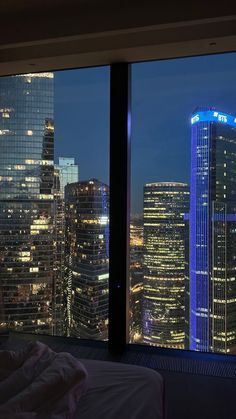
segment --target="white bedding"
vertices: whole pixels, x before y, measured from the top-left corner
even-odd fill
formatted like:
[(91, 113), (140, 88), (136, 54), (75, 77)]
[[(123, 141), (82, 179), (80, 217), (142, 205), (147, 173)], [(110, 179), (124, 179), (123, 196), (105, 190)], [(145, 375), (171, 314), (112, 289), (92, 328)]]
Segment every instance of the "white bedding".
[(79, 400), (81, 396), (87, 389), (87, 373), (83, 365), (75, 358), (71, 354), (62, 352), (58, 353), (54, 352), (46, 345), (40, 342), (31, 342), (19, 351), (0, 351), (0, 419), (7, 419), (70, 419), (74, 418), (74, 414)]
[(88, 387), (87, 391), (81, 398), (76, 411), (75, 418), (82, 419), (164, 419), (163, 392), (163, 380), (160, 374), (150, 369), (138, 366), (109, 362), (82, 359), (81, 361), (87, 370), (88, 374)]

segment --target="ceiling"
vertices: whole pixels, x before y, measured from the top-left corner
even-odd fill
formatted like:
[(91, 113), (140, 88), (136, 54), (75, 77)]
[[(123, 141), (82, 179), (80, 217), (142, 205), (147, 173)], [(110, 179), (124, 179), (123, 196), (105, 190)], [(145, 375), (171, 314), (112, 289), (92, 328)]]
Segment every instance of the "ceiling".
[(76, 67), (107, 64), (119, 61), (136, 61), (179, 56), (220, 52), (235, 49), (236, 41), (236, 3), (231, 4), (208, 0), (195, 2), (191, 1), (128, 0), (0, 0), (1, 23), (0, 28), (0, 75), (31, 71), (36, 71), (60, 68)]
[(195, 2), (191, 1), (182, 1), (134, 0), (21, 0), (1, 0), (0, 5), (1, 22), (0, 29), (0, 45), (33, 41), (51, 38), (99, 32), (121, 30), (154, 25), (159, 25), (203, 19), (236, 15), (236, 3), (229, 5), (226, 1), (222, 6), (222, 2), (202, 1)]

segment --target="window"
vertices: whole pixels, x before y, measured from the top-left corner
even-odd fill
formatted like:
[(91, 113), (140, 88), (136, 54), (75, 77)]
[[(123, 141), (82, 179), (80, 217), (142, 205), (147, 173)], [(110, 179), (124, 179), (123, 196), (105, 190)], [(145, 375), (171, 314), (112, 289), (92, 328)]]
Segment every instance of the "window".
[[(130, 254), (129, 285), (129, 342), (161, 347), (223, 353), (235, 353), (236, 337), (235, 233), (236, 211), (235, 190), (236, 118), (234, 82), (235, 54), (228, 54), (132, 64), (132, 130)], [(108, 300), (111, 294), (109, 284), (109, 263), (121, 250), (113, 244), (113, 254), (109, 259), (110, 223), (115, 211), (110, 214), (110, 193), (108, 177), (108, 163), (109, 67), (92, 69), (37, 73), (0, 78), (0, 280), (0, 327), (21, 331), (106, 340), (108, 336)], [(113, 293), (111, 301), (116, 322), (124, 323), (124, 312), (118, 311)], [(114, 282), (119, 300), (126, 277), (121, 275)], [(124, 169), (121, 177), (124, 185), (128, 177)], [(124, 111), (128, 124), (130, 129), (130, 114)], [(112, 183), (118, 187), (121, 179)], [(119, 164), (123, 157), (120, 152)]]
[(235, 226), (236, 218), (235, 184), (236, 150), (236, 119), (234, 71), (236, 64), (236, 53), (142, 63), (132, 65), (132, 162), (131, 166), (132, 192), (130, 235), (130, 317), (129, 321), (130, 341), (162, 347), (236, 354), (236, 340)]
[(109, 94), (109, 67), (95, 69), (27, 74), (0, 78), (0, 184), (0, 328), (8, 328), (18, 331), (40, 333), (96, 339), (107, 339), (108, 326), (109, 234), (108, 136)]

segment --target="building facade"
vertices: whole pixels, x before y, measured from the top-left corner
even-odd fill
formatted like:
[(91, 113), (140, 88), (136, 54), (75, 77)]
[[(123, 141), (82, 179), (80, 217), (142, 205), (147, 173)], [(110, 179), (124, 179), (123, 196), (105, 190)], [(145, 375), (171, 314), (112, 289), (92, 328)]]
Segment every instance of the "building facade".
[(68, 184), (78, 182), (79, 178), (79, 174), (78, 165), (75, 164), (75, 159), (67, 157), (59, 157), (58, 162), (55, 166), (54, 174), (55, 184), (55, 202), (57, 210), (56, 214), (57, 232), (56, 246), (57, 256), (57, 265), (60, 266), (60, 271), (55, 306), (57, 318), (57, 329), (54, 334), (61, 335), (68, 334), (68, 329), (65, 320), (67, 316), (67, 284), (65, 262), (65, 186)]
[(130, 341), (134, 343), (141, 342), (142, 336), (142, 308), (143, 286), (143, 256), (144, 252), (143, 241), (143, 217), (136, 216), (131, 218), (130, 229), (130, 252), (129, 275), (129, 287), (130, 291), (129, 300), (129, 304), (130, 324), (129, 322), (130, 330)]
[(56, 280), (55, 285), (53, 304), (54, 324), (53, 330), (53, 334), (63, 336), (67, 334), (67, 329), (65, 320), (66, 316), (66, 307), (67, 303), (66, 298), (66, 288), (67, 284), (65, 278), (65, 205), (64, 198), (61, 191), (60, 186), (60, 173), (58, 169), (54, 166), (54, 252), (54, 276)]
[(190, 210), (190, 349), (204, 351), (210, 351), (226, 353), (230, 352), (235, 353), (236, 345), (236, 213), (236, 117), (210, 108), (203, 109), (199, 108), (193, 114), (191, 119), (192, 127), (191, 189)]
[(65, 187), (66, 219), (66, 238), (65, 242), (66, 248), (66, 258), (65, 267), (66, 271), (68, 296), (67, 299), (68, 303), (67, 307), (68, 335), (83, 338), (100, 339), (107, 339), (108, 327), (108, 298), (109, 258), (109, 189), (107, 185), (95, 179), (69, 184)]
[(185, 311), (186, 277), (187, 266), (186, 243), (188, 232), (185, 216), (189, 209), (189, 190), (187, 184), (174, 182), (160, 182), (146, 184), (144, 188), (144, 278), (143, 301), (143, 342), (164, 347), (177, 348), (181, 349), (185, 347), (186, 324), (185, 319), (186, 315)]
[(63, 199), (64, 197), (64, 193), (66, 184), (74, 183), (79, 181), (79, 170), (74, 158), (63, 157), (59, 157), (59, 161), (57, 165), (55, 165), (56, 169), (60, 170), (59, 171), (60, 183), (60, 188), (62, 195)]
[(53, 333), (55, 323), (53, 314), (56, 289), (57, 291), (56, 276), (60, 266), (55, 269), (55, 214), (54, 191), (54, 127), (53, 120), (54, 98), (54, 86), (53, 73), (41, 73), (7, 77), (0, 78), (0, 288), (1, 310), (0, 327), (7, 327), (28, 332), (39, 332)]

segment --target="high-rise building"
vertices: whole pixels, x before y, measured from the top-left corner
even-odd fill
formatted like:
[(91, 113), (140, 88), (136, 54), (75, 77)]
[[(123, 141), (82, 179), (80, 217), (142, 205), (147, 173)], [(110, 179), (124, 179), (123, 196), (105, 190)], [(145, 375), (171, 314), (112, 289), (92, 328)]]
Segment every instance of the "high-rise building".
[(192, 127), (192, 139), (190, 217), (190, 349), (204, 351), (225, 352), (236, 352), (236, 200), (236, 117), (211, 108), (199, 108), (193, 114), (191, 119)]
[(0, 280), (1, 310), (0, 327), (8, 327), (23, 331), (52, 333), (54, 328), (53, 307), (54, 298), (57, 288), (56, 277), (59, 267), (55, 268), (55, 233), (54, 172), (54, 128), (53, 119), (54, 97), (53, 91), (54, 87), (53, 73), (40, 73), (0, 78)]
[(68, 334), (68, 329), (65, 320), (67, 313), (67, 287), (65, 261), (66, 256), (65, 255), (65, 186), (68, 184), (78, 182), (79, 178), (78, 167), (75, 163), (75, 158), (59, 157), (58, 165), (56, 163), (54, 172), (55, 178), (55, 186), (57, 186), (58, 193), (55, 193), (55, 202), (57, 205), (56, 219), (57, 227), (56, 248), (58, 256), (57, 261), (57, 265), (60, 266), (60, 275), (58, 271), (58, 284), (55, 302), (55, 312), (57, 319), (56, 323), (57, 325), (55, 332), (58, 335)]
[(130, 254), (129, 275), (130, 285), (129, 283), (130, 293), (129, 297), (130, 331), (130, 342), (140, 342), (142, 335), (142, 305), (143, 283), (143, 255), (144, 251), (143, 244), (143, 216), (133, 216), (131, 220), (130, 227)]
[(143, 301), (143, 342), (164, 347), (177, 348), (184, 348), (185, 344), (186, 325), (185, 322), (185, 302), (187, 265), (186, 244), (188, 233), (188, 227), (185, 220), (185, 215), (189, 210), (189, 192), (188, 185), (184, 183), (170, 182), (147, 183), (144, 188), (144, 278)]
[(63, 157), (59, 157), (59, 163), (54, 167), (59, 170), (60, 184), (60, 188), (62, 195), (62, 197), (64, 197), (65, 187), (67, 184), (74, 183), (79, 181), (79, 174), (78, 165), (75, 164), (75, 159), (73, 158)]
[(60, 173), (58, 169), (54, 167), (54, 227), (54, 275), (56, 279), (54, 293), (53, 303), (54, 323), (53, 334), (56, 335), (62, 335), (62, 336), (67, 334), (67, 328), (65, 320), (66, 316), (66, 287), (67, 285), (65, 279), (65, 204), (60, 187)]
[(65, 187), (66, 217), (66, 260), (65, 265), (67, 281), (68, 299), (67, 297), (68, 304), (67, 308), (68, 316), (68, 335), (76, 337), (98, 339), (106, 339), (108, 330), (108, 288), (109, 266), (109, 187), (105, 184), (95, 179), (69, 184)]

